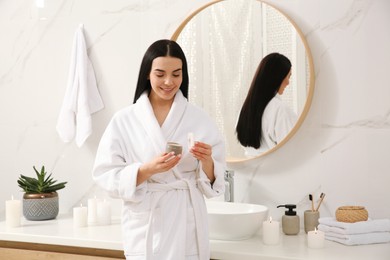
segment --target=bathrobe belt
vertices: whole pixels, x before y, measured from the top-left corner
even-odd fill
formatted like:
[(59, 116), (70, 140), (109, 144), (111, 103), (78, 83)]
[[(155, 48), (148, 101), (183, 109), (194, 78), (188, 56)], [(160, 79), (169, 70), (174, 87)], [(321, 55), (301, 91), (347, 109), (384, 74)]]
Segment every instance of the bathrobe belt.
[[(195, 189), (197, 189), (196, 181), (192, 180), (182, 179), (172, 183), (148, 183), (148, 188), (147, 188), (149, 192), (165, 192), (173, 190), (189, 190), (190, 194), (190, 199), (192, 203), (194, 210), (194, 215), (196, 227), (196, 234), (198, 247), (198, 251), (200, 259), (205, 259), (206, 256), (204, 256), (205, 252), (203, 243), (201, 241), (201, 228), (200, 224), (202, 220), (201, 220), (199, 200), (195, 196)], [(146, 259), (150, 259), (150, 258), (153, 253), (152, 222), (155, 208), (161, 196), (152, 201), (150, 218), (149, 216), (148, 229), (146, 235), (146, 241), (147, 245), (146, 252)]]

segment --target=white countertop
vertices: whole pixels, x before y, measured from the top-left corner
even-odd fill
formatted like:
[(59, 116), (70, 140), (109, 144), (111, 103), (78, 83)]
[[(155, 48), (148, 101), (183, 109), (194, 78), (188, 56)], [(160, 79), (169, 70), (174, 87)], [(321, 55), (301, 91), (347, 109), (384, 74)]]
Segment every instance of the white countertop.
[[(311, 249), (306, 246), (306, 234), (302, 231), (298, 236), (291, 236), (281, 235), (281, 240), (279, 245), (271, 246), (264, 245), (260, 236), (256, 236), (250, 239), (241, 241), (227, 241), (211, 240), (211, 257), (214, 259), (238, 260), (265, 259), (296, 259), (335, 260), (339, 259), (368, 260), (390, 260), (390, 243), (359, 246), (347, 246), (329, 241), (325, 241), (325, 247), (321, 249)], [(45, 244), (69, 246), (116, 250), (122, 250), (121, 228), (119, 219), (114, 219), (112, 224), (107, 226), (92, 226), (81, 228), (77, 228), (73, 227), (73, 221), (71, 216), (59, 215), (58, 219), (43, 221), (28, 221), (23, 218), (21, 227), (13, 228), (6, 228), (4, 221), (0, 222), (0, 240), (8, 241), (40, 243)]]
[(211, 240), (212, 258), (216, 259), (233, 260), (285, 260), (289, 259), (316, 260), (372, 260), (390, 260), (390, 243), (384, 244), (378, 244), (354, 246), (347, 246), (334, 242), (325, 240), (325, 244), (324, 248), (318, 249), (312, 249), (307, 247), (307, 234), (302, 230), (299, 235), (293, 236), (281, 235), (281, 240), (278, 245), (268, 246), (263, 244), (261, 236), (256, 236), (250, 239), (242, 241), (221, 241)]
[(113, 220), (111, 225), (103, 226), (91, 226), (79, 228), (73, 226), (73, 220), (71, 215), (59, 215), (56, 219), (52, 220), (38, 221), (29, 221), (23, 218), (20, 227), (12, 228), (7, 228), (4, 221), (0, 222), (0, 240), (19, 242), (25, 242), (69, 246), (117, 250), (123, 250), (121, 234), (121, 228), (119, 219)]

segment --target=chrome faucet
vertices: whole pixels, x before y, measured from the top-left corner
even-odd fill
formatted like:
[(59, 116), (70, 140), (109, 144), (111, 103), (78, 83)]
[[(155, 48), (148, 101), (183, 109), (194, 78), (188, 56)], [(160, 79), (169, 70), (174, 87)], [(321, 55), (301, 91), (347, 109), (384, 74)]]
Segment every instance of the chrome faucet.
[(234, 202), (234, 171), (230, 170), (226, 170), (224, 174), (225, 184), (225, 191), (224, 198), (226, 202)]

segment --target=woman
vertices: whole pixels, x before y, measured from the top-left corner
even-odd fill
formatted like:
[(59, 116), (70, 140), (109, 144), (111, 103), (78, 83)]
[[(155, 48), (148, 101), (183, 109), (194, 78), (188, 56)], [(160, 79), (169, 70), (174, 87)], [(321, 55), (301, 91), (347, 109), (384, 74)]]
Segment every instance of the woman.
[(256, 156), (276, 146), (289, 132), (296, 122), (296, 114), (281, 100), (281, 96), (289, 83), (289, 79), (291, 75), (291, 63), (288, 58), (281, 54), (277, 53), (272, 53), (264, 57), (260, 63), (253, 80), (240, 113), (236, 128), (236, 132), (238, 140), (245, 149), (246, 156)]
[[(150, 46), (143, 57), (134, 98), (134, 104), (116, 113), (104, 133), (98, 148), (93, 173), (93, 179), (113, 196), (123, 200), (122, 221), (125, 254), (127, 259), (201, 259), (210, 259), (207, 214), (204, 198), (218, 196), (224, 194), (224, 179), (225, 163), (224, 144), (215, 124), (202, 110), (187, 102), (188, 88), (188, 75), (186, 58), (181, 48), (176, 42), (168, 40), (158, 40)], [(172, 141), (182, 144), (183, 148), (182, 156), (164, 152), (167, 141)], [(197, 140), (192, 148), (186, 143), (189, 132)]]

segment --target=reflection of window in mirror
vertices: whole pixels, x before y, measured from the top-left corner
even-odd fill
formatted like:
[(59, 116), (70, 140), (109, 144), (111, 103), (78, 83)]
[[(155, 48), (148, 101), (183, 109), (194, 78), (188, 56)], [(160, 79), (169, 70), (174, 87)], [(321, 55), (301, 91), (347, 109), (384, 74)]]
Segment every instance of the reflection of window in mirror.
[[(290, 84), (282, 96), (283, 101), (287, 103), (289, 107), (297, 113), (303, 109), (306, 101), (306, 68), (307, 66), (304, 46), (297, 33), (294, 27), (292, 27), (290, 22), (276, 10), (268, 6), (269, 7), (263, 8), (263, 18), (266, 25), (264, 35), (264, 39), (266, 39), (264, 46), (263, 56), (273, 52), (279, 52), (289, 58), (293, 65), (292, 68), (292, 76), (290, 80)], [(297, 76), (303, 73), (303, 77)]]
[(263, 57), (269, 53), (274, 52), (282, 53), (291, 60), (293, 69), (290, 85), (283, 97), (283, 101), (299, 115), (304, 107), (307, 100), (307, 82), (309, 69), (307, 65), (305, 47), (295, 28), (286, 17), (270, 5), (257, 1), (222, 1), (211, 5), (198, 13), (188, 22), (178, 36), (177, 40), (186, 54), (189, 70), (190, 83), (189, 94), (189, 101), (203, 107), (215, 120), (226, 141), (227, 157), (244, 157), (244, 152), (236, 137), (235, 130), (238, 115), (258, 65)]

